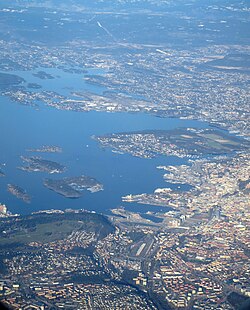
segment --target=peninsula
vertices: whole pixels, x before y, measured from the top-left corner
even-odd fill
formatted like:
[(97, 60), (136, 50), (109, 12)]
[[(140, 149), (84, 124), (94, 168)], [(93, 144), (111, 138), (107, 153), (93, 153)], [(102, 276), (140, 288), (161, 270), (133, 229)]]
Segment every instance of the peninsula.
[(92, 136), (94, 140), (98, 141), (101, 146), (105, 148), (111, 148), (113, 152), (122, 153), (128, 153), (134, 156), (144, 158), (151, 158), (162, 155), (166, 156), (189, 157), (197, 157), (209, 155), (216, 155), (229, 154), (238, 151), (247, 150), (250, 146), (250, 142), (244, 139), (231, 135), (224, 131), (211, 128), (207, 129), (197, 128), (176, 128), (178, 129), (166, 130), (148, 130), (132, 132), (125, 132), (100, 136)]

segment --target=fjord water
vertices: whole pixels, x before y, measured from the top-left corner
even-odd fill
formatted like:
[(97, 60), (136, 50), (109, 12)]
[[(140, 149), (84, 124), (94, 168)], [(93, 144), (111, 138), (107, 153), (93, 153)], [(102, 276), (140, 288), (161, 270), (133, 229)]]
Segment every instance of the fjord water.
[[(82, 208), (104, 213), (111, 209), (125, 204), (121, 200), (122, 195), (151, 192), (158, 187), (170, 186), (162, 179), (163, 172), (155, 168), (159, 165), (176, 165), (186, 163), (187, 159), (180, 159), (176, 157), (167, 157), (163, 156), (152, 159), (137, 158), (127, 154), (122, 155), (114, 153), (110, 150), (100, 148), (91, 136), (116, 132), (151, 129), (171, 129), (179, 127), (208, 127), (206, 123), (190, 120), (162, 118), (158, 118), (151, 115), (139, 113), (135, 114), (126, 113), (86, 112), (78, 112), (59, 110), (40, 105), (38, 109), (17, 104), (6, 97), (0, 96), (0, 143), (1, 147), (0, 158), (0, 168), (5, 172), (6, 176), (0, 179), (0, 202), (5, 203), (11, 212), (24, 214), (40, 210), (49, 209)], [(77, 176), (83, 174), (94, 177), (104, 185), (104, 191), (92, 194), (86, 191), (80, 199), (68, 199), (53, 192), (44, 187), (42, 183), (44, 178), (58, 179), (67, 176)], [(65, 86), (72, 87), (76, 90), (87, 90), (99, 93), (104, 90), (100, 87), (84, 83), (79, 74), (73, 74), (74, 79), (68, 79), (72, 74), (60, 72), (61, 77), (53, 80), (40, 80), (27, 73), (22, 74), (28, 83), (39, 83), (45, 90), (53, 90), (59, 93), (65, 92)], [(39, 172), (25, 172), (16, 168), (22, 165), (20, 155), (29, 156), (33, 155), (62, 163), (68, 168), (64, 174), (50, 175)], [(25, 189), (32, 198), (31, 204), (27, 204), (8, 193), (6, 188), (8, 183), (15, 184)], [(43, 145), (54, 145), (62, 147), (63, 153), (30, 153), (25, 150), (39, 147)], [(129, 205), (125, 206), (138, 211), (145, 212), (152, 208), (148, 206)]]

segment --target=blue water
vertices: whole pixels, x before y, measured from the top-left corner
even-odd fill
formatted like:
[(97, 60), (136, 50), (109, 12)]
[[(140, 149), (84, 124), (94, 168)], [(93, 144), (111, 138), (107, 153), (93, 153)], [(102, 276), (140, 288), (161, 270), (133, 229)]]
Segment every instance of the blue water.
[[(25, 79), (26, 83), (24, 83), (24, 86), (27, 86), (28, 83), (35, 83), (42, 86), (42, 90), (53, 91), (58, 92), (62, 95), (68, 96), (73, 91), (83, 91), (94, 92), (100, 94), (106, 90), (104, 87), (85, 82), (84, 80), (85, 74), (74, 74), (66, 72), (60, 69), (54, 68), (46, 68), (40, 67), (35, 70), (31, 71), (11, 71), (7, 73), (18, 75), (24, 79)], [(88, 69), (87, 75), (102, 75), (106, 72), (104, 69), (100, 69)], [(40, 71), (43, 71), (51, 75), (54, 79), (42, 79), (33, 75)], [(32, 89), (27, 89), (30, 91), (37, 91)]]
[[(158, 187), (170, 186), (162, 179), (163, 172), (155, 168), (159, 165), (176, 165), (186, 163), (186, 160), (173, 157), (160, 157), (152, 159), (143, 159), (125, 155), (116, 154), (106, 149), (102, 150), (90, 136), (122, 131), (153, 129), (168, 129), (185, 126), (205, 127), (209, 125), (198, 121), (160, 118), (145, 114), (116, 113), (94, 112), (83, 113), (59, 110), (42, 106), (38, 110), (12, 102), (6, 97), (1, 96), (0, 101), (0, 168), (6, 173), (6, 177), (0, 178), (0, 202), (5, 203), (11, 212), (24, 214), (39, 210), (48, 209), (83, 208), (103, 213), (107, 212), (109, 209), (124, 205), (121, 200), (122, 196), (129, 194), (150, 193)], [(92, 194), (87, 191), (82, 198), (74, 200), (68, 199), (43, 187), (42, 180), (47, 177), (56, 179), (66, 176), (75, 176), (84, 174), (94, 177), (104, 184), (104, 191)], [(65, 165), (68, 169), (65, 173), (57, 175), (50, 175), (38, 172), (28, 173), (16, 168), (22, 164), (20, 155), (30, 156), (33, 154), (24, 150), (39, 147), (43, 145), (56, 145), (63, 148), (63, 152), (51, 154), (47, 153), (40, 154), (44, 158), (57, 161)], [(27, 81), (39, 83), (43, 88), (52, 90), (62, 93), (65, 86), (74, 87), (76, 91), (81, 89), (90, 90), (88, 85), (76, 74), (65, 73), (65, 79), (62, 70), (59, 77), (52, 80), (38, 80), (29, 73), (23, 73)], [(16, 184), (27, 190), (32, 197), (32, 204), (27, 204), (8, 193), (5, 187), (8, 183)], [(143, 212), (148, 211), (146, 206), (136, 205), (135, 210)], [(97, 86), (91, 85), (91, 91), (100, 92), (101, 88)], [(68, 75), (73, 76), (71, 85)], [(77, 79), (79, 84), (75, 84)], [(40, 156), (37, 152), (35, 155)]]

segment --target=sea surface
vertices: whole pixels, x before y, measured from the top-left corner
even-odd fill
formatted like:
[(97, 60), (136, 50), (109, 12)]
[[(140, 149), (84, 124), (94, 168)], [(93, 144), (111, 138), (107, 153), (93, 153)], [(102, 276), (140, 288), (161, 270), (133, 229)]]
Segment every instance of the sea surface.
[[(25, 214), (39, 210), (50, 209), (81, 208), (103, 213), (108, 213), (110, 209), (122, 206), (138, 212), (156, 211), (169, 209), (143, 205), (122, 203), (121, 197), (128, 194), (150, 193), (159, 187), (171, 187), (177, 189), (177, 185), (170, 185), (163, 180), (163, 171), (155, 168), (159, 165), (178, 165), (187, 163), (187, 159), (182, 159), (172, 156), (162, 156), (151, 159), (137, 158), (127, 154), (116, 154), (110, 150), (101, 148), (90, 136), (118, 132), (152, 129), (171, 129), (181, 127), (192, 127), (205, 128), (210, 125), (201, 121), (166, 118), (161, 118), (146, 114), (94, 112), (77, 112), (58, 110), (40, 104), (38, 109), (13, 102), (7, 97), (0, 96), (0, 169), (4, 171), (6, 176), (0, 179), (0, 203), (4, 203), (12, 213)], [(105, 89), (96, 85), (87, 84), (83, 79), (83, 74), (66, 73), (57, 69), (41, 69), (46, 72), (51, 74), (56, 78), (49, 80), (43, 80), (33, 76), (31, 72), (12, 72), (24, 78), (27, 83), (36, 83), (42, 86), (42, 90), (52, 90), (60, 94), (69, 95), (70, 91), (89, 91), (101, 94)], [(104, 191), (93, 193), (85, 192), (80, 199), (69, 199), (49, 190), (43, 186), (43, 178), (50, 178), (56, 179), (68, 176), (77, 176), (82, 174), (94, 177), (104, 185)], [(38, 156), (61, 163), (68, 168), (64, 174), (49, 174), (38, 172), (26, 172), (18, 169), (22, 164), (20, 156)], [(32, 198), (32, 202), (28, 204), (10, 194), (7, 190), (7, 183), (15, 184), (25, 189)], [(44, 145), (54, 145), (62, 147), (63, 153), (32, 153), (25, 150), (32, 148), (38, 148)], [(100, 70), (90, 69), (87, 74), (103, 74)]]

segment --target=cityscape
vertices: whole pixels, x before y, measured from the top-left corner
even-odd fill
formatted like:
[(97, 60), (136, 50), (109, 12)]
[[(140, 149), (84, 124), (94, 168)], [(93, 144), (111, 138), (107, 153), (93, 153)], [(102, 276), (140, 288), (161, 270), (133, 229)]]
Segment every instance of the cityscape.
[(247, 310), (250, 306), (250, 110), (249, 97), (250, 50), (249, 37), (250, 9), (248, 1), (218, 0), (205, 1), (185, 0), (58, 1), (20, 0), (0, 3), (0, 144), (0, 306), (10, 309), (90, 309), (217, 310)]

